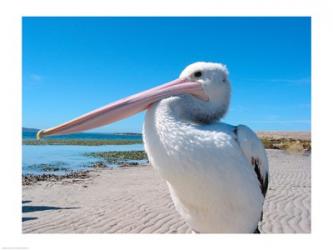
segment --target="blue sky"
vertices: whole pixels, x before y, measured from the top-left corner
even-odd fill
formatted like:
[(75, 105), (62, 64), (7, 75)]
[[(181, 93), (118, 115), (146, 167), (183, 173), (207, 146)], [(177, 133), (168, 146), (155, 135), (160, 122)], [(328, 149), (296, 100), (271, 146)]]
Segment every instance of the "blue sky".
[[(196, 61), (210, 61), (223, 63), (228, 66), (232, 88), (231, 108), (223, 120), (232, 124), (245, 124), (258, 131), (269, 130), (307, 131), (311, 129), (311, 19), (306, 17), (233, 17), (177, 18), (173, 17), (139, 18), (125, 17), (121, 18), (95, 17), (70, 18), (24, 17), (23, 25), (23, 127), (46, 128), (54, 126), (118, 99), (176, 78), (185, 66)], [(141, 132), (144, 114), (142, 113), (129, 118), (95, 130), (102, 132)]]

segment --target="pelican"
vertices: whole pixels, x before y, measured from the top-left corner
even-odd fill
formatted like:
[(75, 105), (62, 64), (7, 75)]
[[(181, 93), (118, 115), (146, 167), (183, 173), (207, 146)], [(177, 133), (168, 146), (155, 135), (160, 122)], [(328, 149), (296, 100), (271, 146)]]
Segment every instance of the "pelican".
[(177, 211), (196, 233), (259, 233), (258, 224), (262, 219), (263, 204), (268, 185), (268, 160), (262, 143), (251, 129), (244, 125), (233, 126), (219, 121), (228, 110), (231, 93), (231, 87), (226, 66), (220, 63), (196, 62), (186, 67), (177, 79), (170, 82), (117, 101), (88, 113), (70, 121), (55, 127), (39, 131), (37, 135), (38, 140), (44, 136), (66, 134), (87, 130), (108, 124), (146, 110), (143, 131), (144, 146), (150, 162), (167, 184), (174, 204)]

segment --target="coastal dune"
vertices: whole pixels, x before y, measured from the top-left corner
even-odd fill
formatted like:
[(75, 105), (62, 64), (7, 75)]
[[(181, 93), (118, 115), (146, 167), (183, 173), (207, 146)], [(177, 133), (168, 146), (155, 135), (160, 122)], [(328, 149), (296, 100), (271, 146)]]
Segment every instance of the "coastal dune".
[[(58, 181), (42, 181), (29, 185), (23, 185), (22, 210), (22, 233), (191, 233), (191, 229), (175, 210), (165, 183), (151, 166), (139, 166), (113, 169), (102, 169), (90, 171), (87, 178), (83, 179), (77, 178), (65, 179)], [(311, 233), (311, 155), (290, 154), (280, 150), (267, 150), (270, 164), (270, 183), (269, 188), (264, 206), (263, 221), (259, 226), (261, 233)]]

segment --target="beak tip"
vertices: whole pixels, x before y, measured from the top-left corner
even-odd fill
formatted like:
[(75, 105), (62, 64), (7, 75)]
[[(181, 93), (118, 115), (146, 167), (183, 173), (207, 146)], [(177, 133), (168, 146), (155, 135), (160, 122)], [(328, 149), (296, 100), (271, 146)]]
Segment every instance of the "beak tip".
[(43, 130), (39, 130), (36, 136), (36, 139), (39, 140), (43, 138), (44, 136), (44, 130), (42, 129)]

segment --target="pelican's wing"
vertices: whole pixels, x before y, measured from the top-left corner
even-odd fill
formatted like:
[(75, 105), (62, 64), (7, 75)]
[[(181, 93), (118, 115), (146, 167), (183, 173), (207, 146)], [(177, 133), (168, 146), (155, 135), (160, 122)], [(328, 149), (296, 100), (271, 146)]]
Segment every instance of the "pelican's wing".
[(260, 140), (253, 131), (246, 126), (240, 125), (236, 127), (234, 131), (236, 135), (236, 138), (244, 154), (249, 161), (253, 167), (259, 181), (261, 190), (264, 197), (267, 191), (268, 185), (268, 161), (264, 147)]

